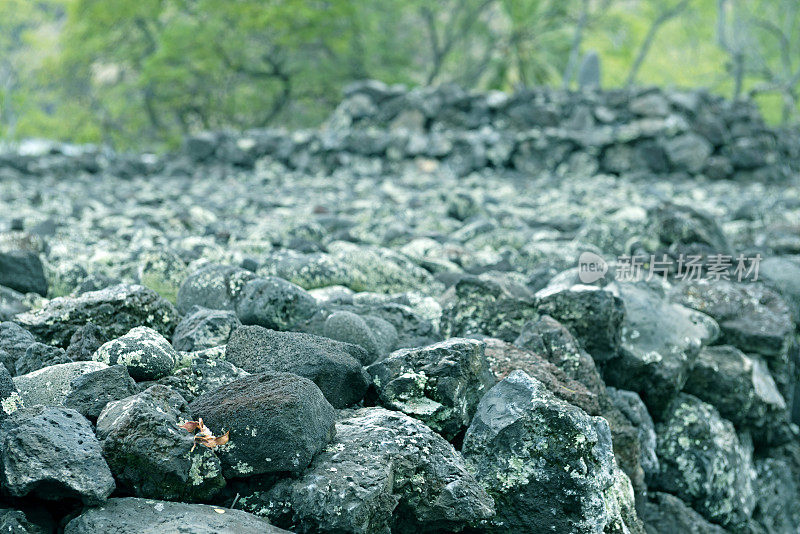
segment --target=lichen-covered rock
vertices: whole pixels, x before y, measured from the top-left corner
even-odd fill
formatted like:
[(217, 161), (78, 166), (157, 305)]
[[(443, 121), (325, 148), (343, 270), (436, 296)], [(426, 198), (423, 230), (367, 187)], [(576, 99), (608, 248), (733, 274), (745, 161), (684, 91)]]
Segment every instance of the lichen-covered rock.
[(23, 401), (15, 384), (11, 376), (3, 366), (0, 366), (0, 424), (7, 417), (23, 407)]
[[(335, 340), (360, 346), (366, 351), (368, 358), (360, 363), (368, 365), (377, 359), (392, 350), (392, 346), (397, 338), (397, 332), (391, 324), (377, 317), (369, 316), (366, 319), (350, 311), (336, 311), (326, 318), (323, 328), (323, 335)], [(377, 328), (372, 329), (368, 321)]]
[(637, 393), (609, 387), (607, 389), (609, 397), (615, 405), (630, 422), (637, 431), (640, 453), (640, 464), (648, 481), (659, 472), (659, 462), (656, 452), (657, 440), (653, 421), (646, 407)]
[[(192, 450), (194, 443), (193, 436), (179, 425), (188, 420), (194, 420), (184, 399), (178, 394), (163, 385), (154, 385), (141, 393), (107, 404), (99, 416), (97, 422), (97, 436), (101, 440), (103, 453), (120, 487), (140, 497), (191, 501), (208, 499), (219, 491), (224, 484), (220, 462), (212, 450), (200, 444)], [(212, 425), (211, 430), (219, 434), (220, 428)]]
[(13, 380), (25, 405), (32, 406), (39, 404), (50, 406), (62, 406), (65, 399), (72, 390), (72, 381), (79, 376), (99, 370), (107, 368), (107, 364), (100, 362), (74, 362), (49, 366), (27, 374), (15, 377)]
[(16, 375), (23, 375), (48, 366), (65, 363), (72, 361), (66, 355), (64, 349), (41, 343), (35, 342), (28, 347), (24, 355), (17, 360), (15, 365), (16, 371)]
[(222, 533), (251, 534), (288, 534), (288, 532), (272, 526), (264, 519), (242, 511), (201, 504), (191, 504), (131, 497), (110, 499), (101, 506), (85, 509), (82, 514), (70, 521), (65, 527), (64, 534), (92, 534), (101, 533), (130, 534), (184, 532), (195, 534), (218, 534)]
[(178, 355), (170, 343), (158, 332), (148, 327), (137, 327), (132, 329), (125, 335), (110, 341), (101, 346), (93, 355), (92, 359), (110, 365), (120, 364), (125, 365), (131, 377), (138, 381), (155, 380), (169, 374), (174, 368), (178, 359)]
[(681, 389), (702, 346), (714, 340), (718, 334), (718, 326), (711, 318), (701, 313), (667, 301), (656, 291), (642, 284), (615, 282), (606, 287), (624, 301), (626, 313), (622, 326), (622, 341), (618, 357), (605, 362), (604, 377), (609, 385), (635, 391), (641, 395), (646, 405), (657, 416)]
[(446, 337), (459, 336), (467, 336), (479, 334), (487, 335), (511, 342), (518, 336), (524, 323), (538, 316), (534, 303), (533, 295), (522, 286), (504, 281), (500, 282), (489, 277), (464, 277), (454, 284), (442, 298), (442, 332)]
[(658, 441), (657, 452), (660, 462), (660, 471), (654, 482), (655, 488), (678, 496), (710, 521), (732, 528), (744, 525), (752, 514), (755, 504), (754, 481), (756, 475), (752, 462), (752, 446), (741, 442), (730, 422), (722, 418), (714, 407), (690, 395), (681, 394), (670, 403), (665, 412), (663, 421), (655, 425)]
[(173, 333), (172, 344), (176, 350), (189, 352), (201, 350), (226, 344), (233, 330), (242, 324), (233, 311), (225, 310), (214, 310), (198, 307), (193, 307), (180, 322)]
[(253, 273), (244, 269), (226, 265), (210, 264), (189, 275), (180, 287), (177, 297), (177, 307), (181, 314), (187, 314), (195, 305), (211, 309), (224, 310), (234, 310), (236, 301), (244, 285), (255, 277)]
[(460, 432), (468, 427), (480, 399), (494, 383), (484, 353), (485, 345), (481, 341), (459, 338), (452, 338), (436, 344), (414, 349), (401, 349), (374, 363), (367, 368), (367, 372), (371, 375), (381, 403), (388, 408), (401, 411), (424, 422), (427, 426), (451, 440)]
[(17, 321), (41, 341), (59, 346), (66, 347), (73, 334), (88, 322), (95, 324), (106, 339), (113, 339), (123, 335), (134, 327), (147, 326), (166, 336), (170, 335), (178, 321), (178, 316), (174, 307), (152, 290), (138, 285), (126, 285), (122, 284), (97, 291), (85, 293), (77, 297), (59, 297), (48, 302), (43, 308), (17, 315)]
[(174, 371), (172, 375), (162, 378), (158, 382), (171, 388), (181, 394), (187, 402), (191, 402), (197, 397), (203, 394), (217, 389), (235, 380), (251, 374), (239, 368), (224, 359), (224, 354), (219, 357), (212, 357), (205, 351), (191, 353), (188, 366), (182, 367)]
[(36, 342), (32, 334), (14, 322), (6, 321), (0, 323), (0, 355), (2, 355), (0, 361), (12, 376), (16, 374), (16, 363), (18, 359), (24, 357), (28, 347)]
[(730, 254), (731, 247), (724, 233), (712, 216), (688, 206), (673, 202), (667, 201), (659, 204), (648, 210), (646, 234), (655, 240), (653, 251), (659, 259), (662, 253), (668, 253), (669, 257), (679, 258), (682, 253), (685, 258), (691, 255), (697, 255), (706, 256), (714, 254)]
[(497, 516), (485, 524), (486, 531), (503, 532), (641, 532), (641, 526), (629, 506), (633, 499), (631, 489), (628, 498), (621, 499), (618, 478), (627, 479), (615, 466), (609, 426), (604, 419), (587, 415), (583, 410), (559, 400), (548, 391), (543, 384), (522, 371), (515, 371), (492, 388), (483, 398), (464, 439), (463, 452), (466, 461), (478, 480), (495, 500)]
[(400, 413), (377, 407), (344, 412), (336, 425), (336, 438), (315, 458), (310, 467), (295, 479), (282, 479), (269, 490), (245, 496), (240, 501), (245, 509), (267, 516), (277, 525), (296, 528), (298, 532), (347, 532), (357, 534), (381, 534), (429, 531), (455, 531), (493, 515), (493, 503), (466, 468), (462, 459), (450, 444), (419, 421)]
[(230, 441), (216, 449), (227, 476), (238, 477), (285, 471), (299, 472), (309, 465), (312, 459), (334, 436), (335, 410), (325, 399), (320, 390), (310, 381), (294, 374), (269, 372), (243, 377), (196, 398), (191, 404), (192, 411), (212, 428), (230, 432)]
[(139, 283), (155, 291), (165, 299), (174, 304), (177, 300), (177, 294), (188, 273), (186, 265), (183, 261), (175, 252), (168, 250), (154, 250), (143, 253), (139, 259), (138, 274)]
[(243, 324), (256, 325), (278, 330), (287, 330), (309, 318), (319, 309), (315, 298), (300, 287), (277, 277), (256, 278), (245, 283), (236, 301), (235, 306), (236, 313)]
[(362, 368), (361, 362), (367, 359), (364, 349), (358, 346), (304, 333), (290, 332), (278, 332), (257, 326), (243, 326), (235, 330), (231, 336), (226, 349), (226, 359), (238, 367), (252, 373), (272, 371), (293, 373), (311, 380), (321, 389), (326, 398), (334, 407), (339, 408), (354, 404), (363, 398), (369, 383), (369, 377)]
[(72, 336), (66, 351), (66, 356), (72, 361), (90, 361), (94, 352), (102, 346), (107, 340), (99, 328), (92, 323), (88, 323), (76, 331)]
[(638, 509), (640, 518), (644, 523), (647, 534), (725, 534), (729, 532), (720, 526), (709, 522), (680, 499), (668, 493), (652, 492), (648, 500), (641, 503)]
[(115, 365), (78, 376), (70, 382), (70, 391), (64, 399), (63, 405), (68, 408), (74, 409), (90, 420), (96, 420), (104, 407), (110, 402), (123, 399), (138, 393), (138, 388), (124, 365)]
[(754, 438), (768, 438), (763, 433), (770, 427), (774, 427), (786, 420), (786, 404), (777, 387), (764, 361), (757, 355), (747, 355), (731, 345), (704, 347), (698, 357), (683, 390), (714, 406), (722, 416), (741, 429), (761, 429), (761, 432), (753, 432)]
[(337, 285), (344, 286), (356, 291), (364, 291), (367, 285), (365, 275), (354, 265), (349, 265), (326, 253), (316, 252), (306, 254), (289, 249), (272, 252), (266, 256), (256, 272), (260, 276), (276, 276), (295, 284), (307, 290)]
[(13, 496), (20, 497), (31, 494), (43, 499), (56, 500), (77, 498), (86, 504), (92, 505), (101, 503), (111, 494), (116, 486), (110, 470), (103, 457), (100, 445), (88, 420), (74, 410), (63, 408), (38, 406), (17, 411), (5, 420), (0, 428), (0, 458), (2, 462), (2, 481), (4, 489)]

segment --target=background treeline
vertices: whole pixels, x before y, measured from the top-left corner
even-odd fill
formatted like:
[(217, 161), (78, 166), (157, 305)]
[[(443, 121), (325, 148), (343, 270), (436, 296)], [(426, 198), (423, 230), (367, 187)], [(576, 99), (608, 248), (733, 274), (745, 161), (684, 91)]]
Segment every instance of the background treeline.
[(340, 99), (342, 88), (350, 81), (367, 78), (412, 85), (454, 82), (468, 88), (509, 90), (536, 85), (574, 87), (582, 56), (591, 50), (600, 55), (604, 88), (635, 84), (706, 87), (727, 97), (756, 97), (771, 122), (796, 122), (799, 115), (797, 90), (800, 83), (800, 2), (796, 0), (0, 0), (0, 139), (43, 137), (79, 142), (104, 142), (120, 148), (174, 146), (185, 132), (207, 129), (310, 125), (320, 122)]

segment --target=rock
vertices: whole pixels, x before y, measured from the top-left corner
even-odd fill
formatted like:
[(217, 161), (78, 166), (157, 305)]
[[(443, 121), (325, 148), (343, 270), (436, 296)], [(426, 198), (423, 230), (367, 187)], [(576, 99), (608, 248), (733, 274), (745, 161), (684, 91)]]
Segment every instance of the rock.
[(124, 399), (137, 393), (138, 389), (135, 383), (128, 373), (127, 368), (123, 365), (114, 365), (109, 367), (77, 376), (70, 382), (70, 391), (66, 396), (63, 402), (64, 406), (75, 410), (88, 419), (95, 421), (105, 406), (110, 402)]
[(711, 317), (667, 301), (652, 289), (640, 284), (614, 282), (607, 287), (624, 301), (626, 312), (622, 327), (622, 340), (619, 357), (608, 361), (604, 370), (604, 376), (608, 384), (620, 388), (633, 390), (639, 393), (650, 411), (658, 418), (658, 414), (683, 387), (693, 363), (703, 344), (713, 341), (718, 336), (718, 327)]
[(185, 263), (176, 253), (168, 250), (154, 250), (143, 253), (139, 259), (138, 274), (139, 283), (155, 291), (165, 299), (175, 305), (178, 292), (187, 275)]
[(16, 361), (25, 356), (28, 347), (33, 344), (35, 340), (32, 334), (14, 322), (7, 321), (5, 322), (0, 322), (0, 355), (3, 355), (2, 363), (13, 377), (16, 372)]
[(640, 451), (640, 464), (648, 481), (659, 472), (659, 462), (656, 452), (657, 440), (653, 421), (646, 407), (637, 393), (614, 388), (607, 387), (608, 395), (614, 404), (630, 422), (637, 431)]
[(133, 380), (141, 381), (148, 380), (156, 380), (171, 373), (178, 359), (178, 355), (170, 343), (158, 332), (148, 327), (137, 327), (132, 329), (125, 335), (104, 344), (93, 354), (92, 359), (109, 365), (124, 364)]
[[(190, 501), (209, 499), (225, 485), (219, 460), (212, 450), (202, 445), (193, 448), (194, 441), (191, 434), (178, 426), (189, 419), (193, 421), (184, 398), (163, 385), (155, 385), (140, 393), (107, 404), (97, 419), (97, 436), (101, 440), (103, 453), (120, 487), (139, 497)], [(219, 435), (220, 428), (212, 425), (211, 429)]]
[(762, 432), (754, 432), (754, 437), (761, 436), (768, 427), (773, 427), (786, 420), (786, 403), (779, 391), (764, 361), (756, 355), (749, 356), (729, 345), (702, 348), (683, 390), (714, 406), (722, 416), (741, 429), (760, 429)]
[(47, 294), (48, 287), (41, 261), (38, 255), (31, 251), (19, 251), (0, 252), (0, 285), (4, 286), (23, 293), (37, 293), (43, 296)]
[(800, 324), (800, 281), (800, 263), (796, 262), (784, 257), (766, 257), (759, 264), (759, 277), (770, 287), (779, 293), (786, 301), (789, 305), (792, 316), (796, 324)]
[(172, 344), (176, 350), (189, 352), (201, 350), (226, 344), (232, 331), (242, 324), (233, 312), (226, 310), (214, 310), (198, 307), (193, 307), (180, 322), (173, 333)]
[(660, 471), (654, 482), (655, 488), (675, 495), (687, 502), (708, 520), (732, 528), (740, 527), (747, 522), (755, 506), (754, 480), (756, 475), (752, 462), (752, 448), (741, 442), (730, 422), (721, 418), (715, 408), (690, 395), (681, 394), (668, 406), (662, 422), (655, 425), (658, 441), (657, 452), (660, 462)]
[(163, 532), (185, 532), (195, 534), (212, 534), (225, 533), (248, 534), (284, 534), (288, 532), (272, 526), (265, 520), (242, 511), (200, 504), (191, 504), (128, 497), (110, 499), (101, 506), (84, 510), (81, 515), (71, 520), (65, 527), (64, 534), (93, 534), (102, 532), (120, 534), (137, 534)]
[(798, 477), (800, 473), (800, 449), (796, 442), (770, 451), (771, 457), (755, 459), (755, 464), (758, 480), (756, 487), (756, 505), (753, 517), (763, 528), (765, 532), (788, 533), (796, 532), (797, 527), (800, 523), (800, 501), (798, 497), (800, 493), (800, 483)]
[(5, 368), (0, 365), (0, 424), (7, 417), (23, 407), (23, 402), (18, 390), (11, 376)]
[(242, 289), (247, 282), (256, 277), (252, 272), (236, 267), (215, 264), (211, 264), (189, 275), (180, 287), (177, 297), (177, 308), (181, 314), (188, 314), (194, 305), (211, 309), (222, 310), (234, 310), (236, 301)]
[(518, 336), (522, 326), (526, 321), (535, 319), (537, 315), (532, 294), (523, 287), (512, 283), (502, 283), (487, 277), (464, 277), (453, 285), (443, 297), (442, 332), (446, 337), (463, 337), (478, 334), (487, 335), (511, 342)]
[(178, 369), (170, 376), (161, 378), (158, 382), (171, 388), (181, 394), (187, 402), (191, 402), (197, 397), (205, 393), (210, 392), (238, 379), (251, 374), (239, 368), (222, 358), (209, 357), (203, 352), (197, 352), (191, 357), (189, 366)]
[(55, 522), (44, 514), (36, 514), (35, 510), (31, 515), (34, 520), (30, 520), (28, 516), (24, 511), (9, 509), (0, 509), (0, 531), (18, 534), (49, 534), (56, 530)]
[(725, 534), (729, 532), (718, 525), (710, 523), (695, 511), (678, 498), (667, 493), (652, 492), (649, 499), (641, 504), (638, 509), (640, 517), (644, 523), (647, 534), (671, 534), (675, 533), (696, 534)]
[(707, 159), (713, 151), (711, 144), (705, 139), (696, 134), (688, 133), (676, 137), (667, 141), (664, 146), (669, 159), (673, 166), (680, 170), (685, 170), (691, 173), (698, 173), (705, 167)]
[(4, 421), (0, 430), (0, 455), (2, 459), (2, 480), (4, 489), (13, 496), (20, 497), (31, 494), (46, 500), (79, 499), (84, 503), (91, 505), (102, 503), (111, 494), (115, 487), (114, 479), (103, 457), (100, 445), (89, 422), (72, 409), (38, 406), (17, 411)]
[[(540, 382), (521, 371), (514, 371), (490, 390), (481, 400), (476, 414), (464, 438), (463, 453), (467, 464), (495, 502), (497, 514), (486, 526), (486, 531), (529, 532), (532, 526), (541, 531), (569, 532), (642, 531), (632, 507), (633, 493), (628, 481), (629, 502), (621, 502), (616, 477), (625, 477), (615, 466), (608, 423), (602, 418), (588, 416), (585, 412), (554, 397)], [(628, 523), (621, 517), (624, 508)]]
[(471, 339), (452, 338), (436, 344), (414, 349), (401, 349), (390, 354), (385, 358), (369, 366), (366, 371), (371, 375), (381, 403), (388, 408), (401, 411), (424, 422), (427, 426), (450, 440), (468, 427), (480, 399), (494, 383), (484, 353), (484, 343)]
[(273, 276), (281, 278), (308, 290), (338, 285), (362, 292), (367, 286), (365, 275), (356, 268), (341, 261), (326, 253), (316, 252), (305, 254), (287, 249), (270, 253), (265, 259), (256, 272), (260, 276)]
[(653, 252), (657, 252), (656, 256), (660, 258), (661, 253), (668, 252), (669, 256), (675, 258), (675, 268), (682, 253), (687, 261), (690, 255), (697, 255), (730, 254), (731, 247), (724, 233), (712, 216), (690, 207), (672, 202), (663, 202), (648, 210), (647, 219), (649, 223), (646, 233), (654, 238), (659, 245)]
[(142, 286), (122, 284), (97, 291), (88, 292), (78, 297), (61, 297), (51, 300), (41, 309), (17, 315), (17, 321), (41, 341), (59, 346), (65, 347), (75, 332), (89, 322), (95, 324), (106, 339), (112, 339), (122, 336), (134, 327), (147, 326), (164, 335), (169, 335), (177, 324), (178, 317), (174, 307), (151, 290)]
[(243, 324), (256, 325), (278, 330), (288, 330), (295, 325), (311, 317), (319, 309), (315, 298), (298, 286), (276, 277), (256, 278), (245, 283), (236, 302), (235, 307), (237, 315)]
[(364, 408), (345, 412), (336, 425), (336, 439), (315, 457), (310, 467), (295, 479), (282, 479), (265, 494), (256, 494), (240, 499), (244, 508), (269, 517), (275, 524), (299, 526), (299, 531), (345, 532), (386, 534), (390, 532), (457, 531), (467, 525), (489, 517), (494, 513), (492, 502), (465, 467), (463, 460), (451, 445), (420, 422), (403, 414), (379, 408)]
[(91, 361), (93, 362), (77, 362), (60, 364), (46, 367), (24, 375), (14, 377), (13, 382), (18, 389), (25, 406), (33, 406), (37, 404), (48, 406), (62, 406), (66, 396), (70, 393), (72, 381), (79, 376), (99, 370), (107, 368), (105, 363)]
[(36, 342), (28, 346), (24, 355), (16, 361), (16, 375), (22, 375), (52, 365), (71, 362), (62, 348)]
[(238, 367), (252, 373), (258, 373), (267, 371), (290, 372), (309, 379), (321, 389), (326, 398), (334, 407), (339, 408), (354, 404), (363, 398), (369, 383), (369, 377), (361, 367), (361, 362), (369, 360), (366, 352), (360, 347), (309, 334), (293, 332), (278, 332), (257, 326), (244, 326), (235, 330), (231, 336), (226, 351), (226, 359)]
[(550, 316), (569, 328), (594, 359), (601, 362), (615, 357), (619, 349), (621, 325), (625, 315), (625, 309), (622, 300), (610, 292), (591, 286), (575, 285), (567, 289), (545, 288), (536, 294), (538, 313)]
[[(324, 336), (335, 340), (360, 346), (367, 352), (368, 358), (362, 364), (367, 365), (391, 351), (391, 341), (393, 337), (396, 343), (397, 332), (391, 324), (377, 317), (368, 318), (373, 325), (379, 326), (377, 336), (365, 319), (354, 313), (347, 311), (337, 311), (328, 316), (325, 321), (323, 329)], [(384, 336), (379, 327), (388, 332)], [(394, 336), (390, 335), (394, 330)]]
[(211, 428), (230, 432), (230, 442), (215, 449), (222, 460), (226, 477), (248, 476), (283, 471), (299, 472), (306, 468), (314, 457), (334, 436), (335, 410), (325, 399), (320, 390), (310, 380), (288, 373), (269, 372), (244, 377), (229, 383), (219, 389), (200, 395), (191, 404), (191, 410)]
[(30, 309), (30, 306), (25, 295), (7, 287), (0, 285), (0, 322), (10, 320), (16, 315)]
[(72, 361), (90, 361), (93, 355), (107, 340), (100, 329), (94, 323), (89, 322), (77, 330), (72, 336), (66, 351), (66, 356)]

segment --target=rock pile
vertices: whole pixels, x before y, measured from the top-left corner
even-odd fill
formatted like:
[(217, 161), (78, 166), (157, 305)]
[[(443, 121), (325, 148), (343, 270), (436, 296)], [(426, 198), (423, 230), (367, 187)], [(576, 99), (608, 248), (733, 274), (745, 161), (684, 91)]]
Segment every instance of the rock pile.
[[(407, 90), (370, 82), (354, 85), (330, 120), (317, 130), (207, 133), (190, 137), (178, 152), (167, 156), (122, 155), (96, 148), (32, 142), (0, 155), (0, 529), (15, 532), (280, 532), (377, 533), (459, 532), (672, 534), (676, 532), (795, 533), (800, 522), (800, 147), (798, 135), (766, 127), (750, 104), (728, 102), (703, 92), (648, 90), (572, 93), (541, 89), (513, 95), (467, 93), (453, 87)], [(690, 257), (700, 265), (691, 277), (684, 269)]]

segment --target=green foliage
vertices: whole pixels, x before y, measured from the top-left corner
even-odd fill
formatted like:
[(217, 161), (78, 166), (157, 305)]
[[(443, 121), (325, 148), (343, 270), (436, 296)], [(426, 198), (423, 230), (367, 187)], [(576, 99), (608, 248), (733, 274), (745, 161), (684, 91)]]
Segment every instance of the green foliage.
[[(703, 86), (730, 96), (736, 89), (734, 65), (742, 65), (742, 95), (753, 92), (772, 120), (789, 120), (797, 111), (793, 80), (800, 67), (800, 7), (795, 0), (693, 0), (653, 32), (653, 21), (682, 2), (675, 0), (238, 0), (0, 0), (0, 138), (47, 137), (72, 141), (109, 143), (119, 148), (173, 148), (187, 132), (209, 129), (314, 125), (324, 119), (340, 99), (343, 86), (354, 80), (369, 78), (410, 85), (455, 82), (469, 88), (510, 90), (539, 84), (560, 85), (569, 61), (592, 49), (601, 56), (604, 87), (624, 85), (649, 33), (654, 36), (635, 78), (637, 83), (671, 86)], [(719, 27), (726, 27), (727, 42), (719, 34)], [(717, 6), (724, 5), (723, 20)]]

